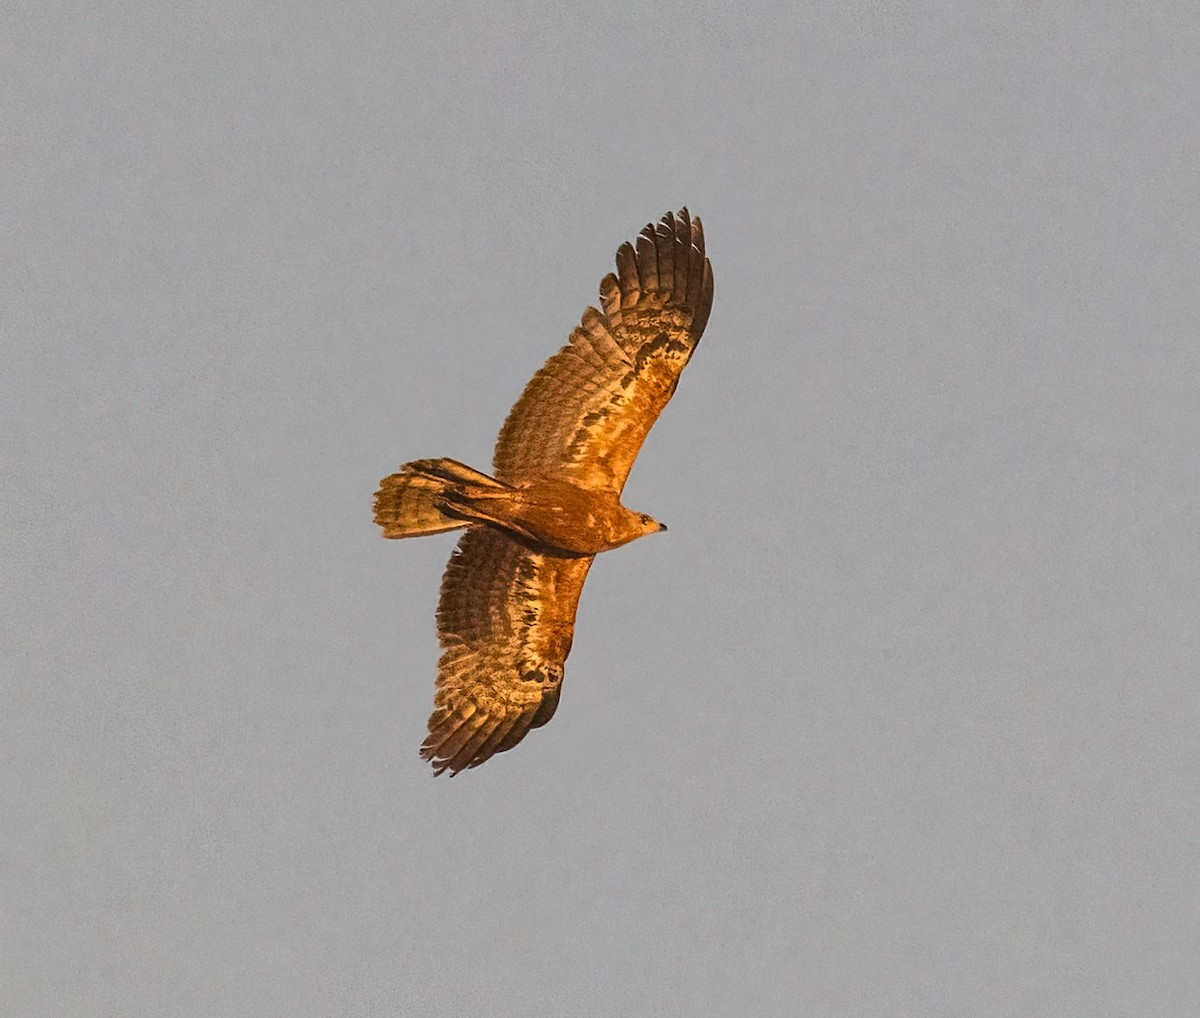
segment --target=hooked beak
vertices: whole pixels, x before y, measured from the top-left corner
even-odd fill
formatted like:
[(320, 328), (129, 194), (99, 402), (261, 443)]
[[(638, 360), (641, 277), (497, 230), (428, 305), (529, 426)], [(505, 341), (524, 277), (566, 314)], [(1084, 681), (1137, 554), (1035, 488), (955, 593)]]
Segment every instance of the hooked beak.
[(658, 525), (659, 532), (666, 532), (668, 529), (667, 525), (660, 522)]

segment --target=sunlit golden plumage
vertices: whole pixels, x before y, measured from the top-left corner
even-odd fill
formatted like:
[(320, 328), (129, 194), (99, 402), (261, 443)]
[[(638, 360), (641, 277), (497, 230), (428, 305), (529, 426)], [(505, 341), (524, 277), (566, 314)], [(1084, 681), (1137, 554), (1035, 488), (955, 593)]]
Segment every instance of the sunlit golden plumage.
[(375, 518), (386, 537), (401, 538), (466, 527), (443, 578), (436, 623), (442, 648), (433, 713), (422, 752), (438, 773), (473, 767), (517, 744), (530, 729), (547, 723), (557, 707), (566, 657), (570, 651), (579, 596), (594, 555), (666, 527), (621, 505), (619, 496), (646, 435), (671, 396), (707, 322), (714, 288), (701, 223), (684, 209), (642, 229), (635, 245), (623, 244), (617, 251), (615, 271), (600, 282), (601, 310), (588, 307), (568, 343), (532, 377), (497, 437), (493, 478), (448, 459), (413, 461), (383, 480), (375, 499)]

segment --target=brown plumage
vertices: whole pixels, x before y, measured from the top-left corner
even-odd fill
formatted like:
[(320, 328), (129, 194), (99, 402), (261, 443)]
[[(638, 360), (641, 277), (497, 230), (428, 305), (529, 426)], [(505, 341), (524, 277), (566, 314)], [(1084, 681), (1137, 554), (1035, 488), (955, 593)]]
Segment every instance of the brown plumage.
[(428, 736), (420, 750), (439, 773), (473, 767), (517, 744), (530, 729), (547, 723), (557, 707), (580, 592), (595, 555), (666, 527), (621, 505), (620, 494), (643, 441), (670, 397), (705, 328), (712, 302), (713, 282), (700, 222), (684, 209), (642, 229), (635, 245), (622, 244), (616, 255), (617, 271), (600, 282), (601, 310), (588, 307), (568, 343), (533, 376), (506, 420), (496, 443), (493, 478), (451, 459), (417, 460), (384, 479), (375, 497), (375, 519), (387, 538), (404, 538), (466, 527), (444, 575), (436, 618), (442, 652)]

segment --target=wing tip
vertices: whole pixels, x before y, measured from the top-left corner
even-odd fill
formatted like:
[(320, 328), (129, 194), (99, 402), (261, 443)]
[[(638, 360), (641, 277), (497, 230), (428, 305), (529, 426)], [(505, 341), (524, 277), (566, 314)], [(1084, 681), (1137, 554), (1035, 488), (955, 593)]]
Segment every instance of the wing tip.
[[(645, 293), (663, 296), (699, 310), (706, 297), (711, 303), (711, 278), (711, 271), (705, 253), (705, 242), (702, 220), (683, 204), (677, 212), (667, 211), (658, 220), (646, 223), (633, 240), (620, 243), (615, 256), (616, 272), (609, 272), (600, 282), (599, 293), (604, 313), (619, 327), (623, 311), (638, 304)], [(707, 314), (701, 313), (696, 318), (706, 320)]]
[(428, 720), (428, 733), (419, 750), (419, 755), (432, 766), (434, 777), (448, 773), (451, 778), (463, 770), (477, 767), (521, 742), (531, 729), (547, 723), (557, 705), (559, 689), (553, 688), (552, 703), (548, 711), (543, 709), (547, 699), (545, 695), (538, 701), (515, 710), (502, 709), (497, 712), (481, 709), (469, 701), (460, 701), (457, 706), (437, 705)]

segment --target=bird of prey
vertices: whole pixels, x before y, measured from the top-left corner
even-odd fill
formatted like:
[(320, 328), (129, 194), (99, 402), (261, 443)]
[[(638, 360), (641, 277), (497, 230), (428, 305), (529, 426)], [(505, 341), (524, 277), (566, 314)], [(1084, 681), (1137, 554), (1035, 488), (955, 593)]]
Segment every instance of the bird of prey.
[(437, 614), (441, 652), (433, 711), (421, 752), (439, 774), (474, 767), (519, 743), (529, 730), (549, 722), (557, 706), (580, 593), (595, 555), (666, 528), (648, 515), (624, 508), (619, 497), (644, 438), (675, 391), (680, 373), (695, 350), (711, 311), (713, 279), (700, 220), (683, 209), (641, 229), (635, 244), (623, 243), (616, 253), (616, 270), (600, 282), (601, 311), (589, 306), (567, 342), (531, 379), (499, 432), (491, 477), (450, 458), (415, 460), (383, 480), (374, 500), (374, 518), (386, 538), (404, 538), (466, 528), (444, 574)]

